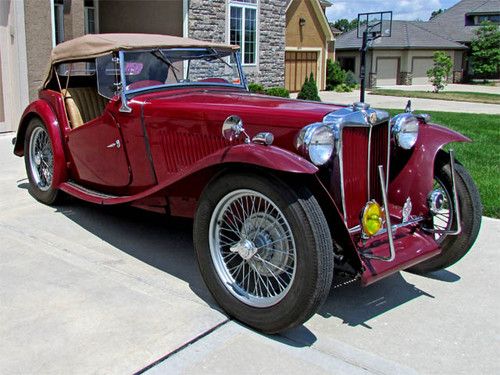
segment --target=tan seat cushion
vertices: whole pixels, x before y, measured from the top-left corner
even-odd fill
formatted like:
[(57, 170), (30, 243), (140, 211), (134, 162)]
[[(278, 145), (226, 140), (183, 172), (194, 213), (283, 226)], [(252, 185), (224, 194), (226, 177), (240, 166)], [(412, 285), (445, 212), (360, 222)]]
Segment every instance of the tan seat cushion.
[(100, 95), (98, 93), (96, 88), (88, 87), (80, 87), (76, 88), (72, 88), (61, 90), (64, 98), (69, 121), (72, 128), (76, 128), (102, 115), (107, 104), (108, 100)]

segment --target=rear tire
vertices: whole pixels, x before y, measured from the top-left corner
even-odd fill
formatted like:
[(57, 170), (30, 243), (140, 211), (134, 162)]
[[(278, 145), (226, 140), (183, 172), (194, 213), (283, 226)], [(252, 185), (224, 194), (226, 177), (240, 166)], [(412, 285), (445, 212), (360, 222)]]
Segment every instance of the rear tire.
[[(445, 235), (437, 239), (442, 249), (440, 254), (428, 260), (414, 266), (409, 269), (411, 272), (423, 274), (446, 268), (458, 262), (472, 247), (478, 235), (480, 229), (482, 217), (482, 207), (478, 190), (472, 178), (464, 167), (457, 162), (455, 164), (456, 186), (461, 215), (461, 222), (462, 230), (459, 235)], [(447, 197), (453, 197), (451, 171), (448, 153), (441, 151), (438, 155), (435, 167), (435, 179), (446, 191)], [(450, 215), (451, 221), (446, 228), (456, 228), (455, 215)]]
[(59, 191), (53, 188), (54, 160), (52, 141), (44, 123), (39, 118), (33, 118), (30, 122), (27, 128), (24, 141), (24, 157), (26, 170), (29, 182), (29, 191), (31, 195), (41, 202), (50, 205), (55, 204), (60, 195)]
[(201, 196), (194, 223), (194, 245), (199, 267), (206, 284), (216, 300), (230, 316), (265, 333), (277, 333), (301, 324), (310, 318), (322, 304), (329, 293), (333, 276), (333, 245), (328, 225), (319, 204), (308, 189), (301, 187), (293, 188), (275, 177), (253, 174), (230, 174), (217, 179), (207, 187)]

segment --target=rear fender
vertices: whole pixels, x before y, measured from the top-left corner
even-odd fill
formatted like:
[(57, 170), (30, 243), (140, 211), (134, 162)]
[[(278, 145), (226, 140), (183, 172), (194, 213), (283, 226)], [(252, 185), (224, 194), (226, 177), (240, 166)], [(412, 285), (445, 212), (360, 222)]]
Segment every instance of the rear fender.
[(412, 198), (413, 214), (422, 216), (428, 214), (427, 197), (433, 186), (434, 174), (434, 168), (436, 157), (439, 151), (446, 145), (453, 142), (471, 142), (470, 139), (459, 133), (444, 127), (433, 124), (421, 124), (419, 132), (419, 137), (412, 154), (406, 165), (401, 171), (391, 182), (389, 186), (389, 200), (396, 205), (403, 206), (408, 197)]
[(53, 184), (54, 188), (58, 188), (61, 183), (67, 180), (67, 174), (65, 156), (63, 145), (62, 135), (58, 119), (49, 103), (44, 100), (39, 99), (28, 106), (24, 112), (21, 118), (14, 147), (14, 154), (21, 157), (24, 156), (25, 151), (24, 147), (26, 131), (30, 122), (33, 118), (39, 118), (44, 124), (49, 134), (52, 143), (54, 158), (54, 167)]

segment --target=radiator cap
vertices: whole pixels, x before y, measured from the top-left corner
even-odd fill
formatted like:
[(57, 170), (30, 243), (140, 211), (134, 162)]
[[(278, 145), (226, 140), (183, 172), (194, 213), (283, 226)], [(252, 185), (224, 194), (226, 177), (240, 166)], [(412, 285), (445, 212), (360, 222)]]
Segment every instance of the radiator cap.
[(353, 109), (358, 111), (365, 110), (365, 111), (369, 109), (370, 108), (370, 104), (363, 102), (355, 102), (353, 105)]

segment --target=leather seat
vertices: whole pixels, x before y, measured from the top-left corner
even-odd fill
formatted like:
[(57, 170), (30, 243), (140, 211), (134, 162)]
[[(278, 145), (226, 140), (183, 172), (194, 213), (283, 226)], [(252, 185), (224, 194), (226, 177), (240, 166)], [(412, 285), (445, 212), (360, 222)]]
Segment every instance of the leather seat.
[(78, 127), (102, 115), (108, 102), (107, 99), (98, 94), (97, 89), (92, 87), (76, 87), (74, 88), (63, 89), (62, 92), (65, 102), (69, 122), (73, 129)]

